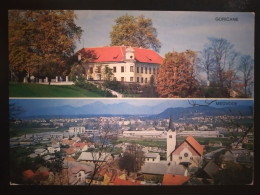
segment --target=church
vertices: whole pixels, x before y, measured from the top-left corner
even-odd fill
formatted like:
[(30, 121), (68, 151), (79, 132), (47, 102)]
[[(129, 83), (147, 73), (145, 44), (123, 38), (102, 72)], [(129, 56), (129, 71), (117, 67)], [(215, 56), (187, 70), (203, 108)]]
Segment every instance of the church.
[(203, 146), (198, 143), (192, 136), (188, 136), (181, 144), (176, 147), (176, 129), (175, 129), (172, 121), (172, 117), (170, 117), (169, 126), (169, 128), (167, 132), (167, 161), (171, 162), (175, 162), (177, 165), (180, 164), (190, 168), (195, 167), (201, 167), (202, 163), (203, 151)]
[(103, 47), (87, 48), (83, 48), (79, 50), (76, 54), (80, 63), (81, 63), (85, 70), (84, 76), (89, 80), (107, 80), (106, 68), (110, 69), (112, 74), (109, 79), (123, 82), (127, 82), (145, 84), (150, 82), (151, 78), (157, 76), (160, 65), (162, 62), (162, 57), (157, 53), (153, 50), (149, 49), (126, 46), (105, 46)]

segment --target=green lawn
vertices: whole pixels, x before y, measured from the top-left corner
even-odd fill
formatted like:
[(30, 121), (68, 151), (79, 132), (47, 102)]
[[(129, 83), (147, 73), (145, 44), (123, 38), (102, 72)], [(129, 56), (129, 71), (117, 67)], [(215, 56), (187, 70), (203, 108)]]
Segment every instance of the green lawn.
[(73, 85), (56, 86), (52, 85), (35, 84), (31, 83), (26, 84), (24, 83), (9, 83), (9, 97), (104, 97), (98, 93), (86, 90)]

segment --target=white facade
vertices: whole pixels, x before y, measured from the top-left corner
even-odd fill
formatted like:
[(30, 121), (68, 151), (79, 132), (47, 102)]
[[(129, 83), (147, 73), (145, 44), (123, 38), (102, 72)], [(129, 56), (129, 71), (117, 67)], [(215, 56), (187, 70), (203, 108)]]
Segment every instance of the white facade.
[(77, 134), (78, 132), (80, 134), (85, 133), (86, 129), (85, 131), (85, 127), (70, 127), (68, 131), (71, 133)]
[(123, 137), (150, 137), (165, 138), (166, 136), (166, 132), (164, 131), (159, 131), (154, 130), (150, 131), (124, 131), (123, 133)]
[(176, 144), (176, 131), (172, 131), (171, 128), (168, 132), (167, 130), (167, 161), (172, 161), (171, 157), (171, 153), (175, 150)]
[(146, 153), (145, 156), (145, 162), (151, 162), (156, 163), (160, 162), (160, 157), (159, 153)]
[(60, 147), (53, 147), (51, 146), (47, 148), (49, 153), (61, 152), (60, 151)]

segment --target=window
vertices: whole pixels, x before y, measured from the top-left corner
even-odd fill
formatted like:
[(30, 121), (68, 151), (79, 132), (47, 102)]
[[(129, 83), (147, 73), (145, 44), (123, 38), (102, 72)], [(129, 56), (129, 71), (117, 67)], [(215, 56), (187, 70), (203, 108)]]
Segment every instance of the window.
[(145, 78), (145, 83), (147, 83), (147, 78)]
[(193, 157), (191, 155), (190, 160), (193, 160)]
[(184, 153), (184, 157), (188, 157), (188, 153)]
[(93, 67), (90, 67), (90, 72), (92, 75), (93, 71)]
[(169, 135), (169, 138), (172, 138), (172, 135)]
[(143, 77), (141, 77), (141, 83), (143, 83)]
[(130, 82), (133, 82), (133, 77), (130, 77)]
[(121, 77), (121, 81), (124, 82), (124, 77)]
[(152, 160), (154, 161), (154, 157)]
[(143, 73), (143, 67), (141, 67), (141, 73)]
[(180, 161), (182, 158), (180, 155), (179, 157)]
[(139, 67), (137, 67), (137, 73), (139, 73)]
[(116, 67), (113, 67), (113, 72), (116, 73)]
[(137, 83), (139, 83), (139, 77), (137, 77)]
[(124, 72), (124, 66), (121, 66), (121, 72)]
[(98, 73), (101, 73), (101, 67), (98, 67)]
[(130, 66), (130, 72), (135, 72), (133, 70), (133, 66)]
[(155, 74), (155, 68), (153, 68), (153, 74)]
[(151, 74), (151, 68), (149, 68), (149, 74)]
[(117, 80), (115, 76), (113, 79), (115, 82)]
[(147, 67), (145, 67), (145, 74), (147, 74)]

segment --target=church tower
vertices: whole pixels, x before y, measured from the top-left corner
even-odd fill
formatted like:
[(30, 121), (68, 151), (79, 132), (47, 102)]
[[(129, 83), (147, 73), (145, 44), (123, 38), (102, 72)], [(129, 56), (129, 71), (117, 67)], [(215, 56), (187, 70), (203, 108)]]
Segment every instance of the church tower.
[(171, 117), (170, 115), (169, 126), (167, 133), (167, 161), (172, 161), (172, 157), (171, 153), (175, 150), (176, 144), (176, 133), (175, 129), (173, 125), (172, 119), (172, 115)]

